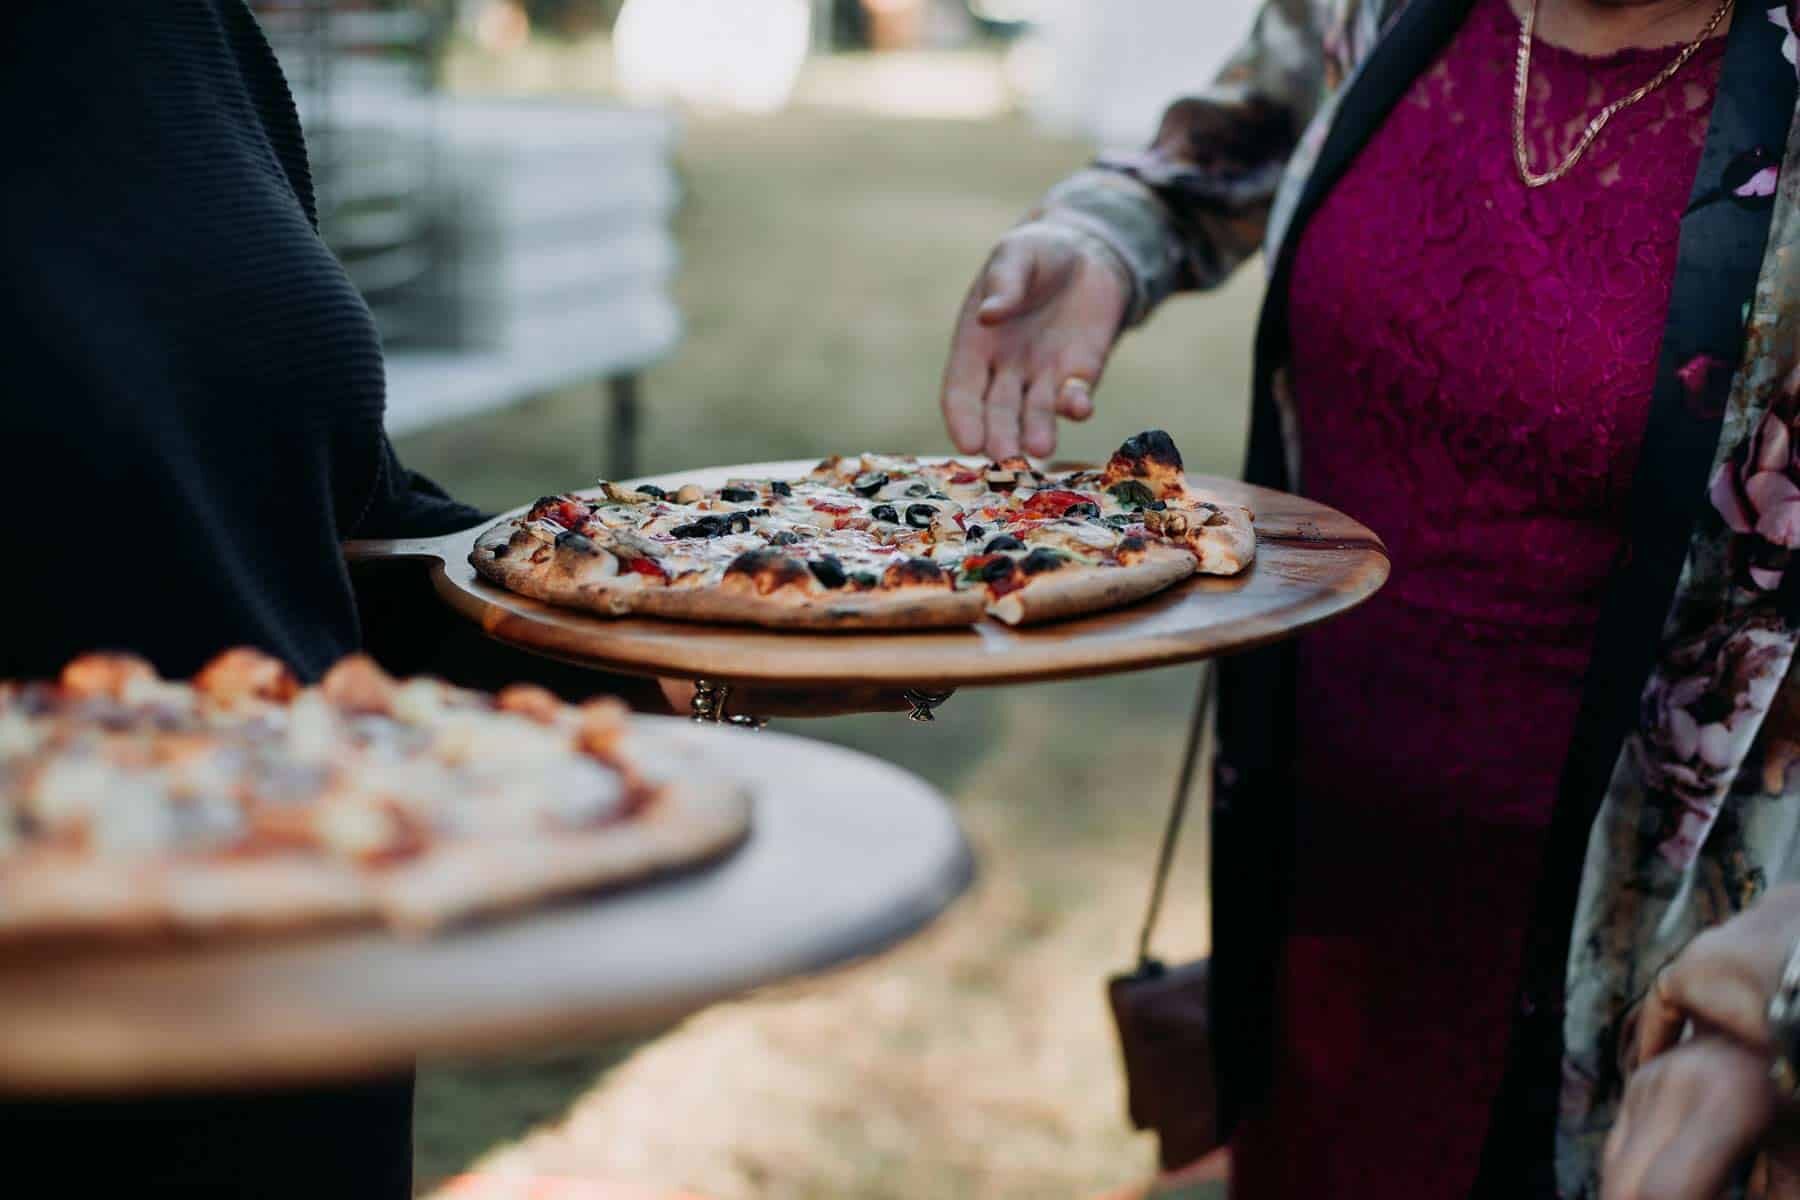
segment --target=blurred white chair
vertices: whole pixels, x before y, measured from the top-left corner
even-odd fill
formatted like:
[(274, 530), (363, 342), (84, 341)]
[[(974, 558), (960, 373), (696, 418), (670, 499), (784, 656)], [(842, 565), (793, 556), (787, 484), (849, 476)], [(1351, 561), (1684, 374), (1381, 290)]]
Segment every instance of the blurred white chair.
[(576, 384), (595, 384), (610, 398), (605, 467), (614, 479), (634, 475), (639, 372), (671, 351), (682, 333), (672, 292), (677, 255), (670, 224), (679, 194), (672, 163), (677, 126), (670, 113), (588, 103), (477, 100), (443, 95), (432, 87), (433, 50), (444, 31), (427, 12), (408, 8), (365, 11), (352, 0), (255, 0), (291, 82), (312, 155), (322, 233), (370, 304), (387, 350), (389, 431), (400, 435)]
[(388, 355), (388, 429), (397, 435), (583, 382), (599, 381), (610, 399), (605, 468), (612, 479), (635, 475), (639, 373), (675, 348), (683, 326), (671, 292), (679, 257), (670, 223), (680, 195), (672, 163), (679, 127), (669, 112), (539, 100), (484, 100), (440, 96), (435, 121), (441, 174), (447, 182), (439, 262), (422, 302), (454, 348), (408, 348)]

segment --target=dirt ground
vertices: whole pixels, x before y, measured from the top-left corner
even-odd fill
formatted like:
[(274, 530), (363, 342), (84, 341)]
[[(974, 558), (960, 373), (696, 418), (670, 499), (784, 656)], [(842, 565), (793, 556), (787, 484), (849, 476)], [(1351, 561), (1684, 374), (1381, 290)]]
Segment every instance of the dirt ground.
[[(887, 715), (785, 723), (786, 729), (875, 752), (925, 776), (951, 796), (980, 854), (981, 880), (932, 930), (879, 960), (713, 1009), (650, 1041), (524, 1061), (427, 1070), (421, 1078), (417, 1133), (422, 1193), (469, 1169), (576, 1177), (716, 1200), (1094, 1197), (1150, 1175), (1152, 1145), (1128, 1130), (1103, 991), (1106, 975), (1127, 965), (1197, 677), (1192, 667), (1101, 680), (957, 694), (930, 726)], [(801, 108), (771, 119), (690, 121), (684, 134), (681, 303), (689, 325), (682, 349), (647, 377), (646, 470), (812, 455), (848, 448), (942, 451), (935, 392), (951, 315), (987, 247), (1056, 176), (1083, 163), (1085, 147), (1043, 138), (1014, 118), (963, 122), (885, 119)], [(1197, 470), (1231, 471), (1241, 450), (1251, 322), (1260, 277), (1253, 268), (1222, 294), (1179, 302), (1126, 342), (1099, 394), (1098, 416), (1068, 439), (1067, 453), (1102, 456), (1123, 437), (1151, 425), (1169, 428)], [(591, 392), (572, 392), (405, 440), (402, 455), (473, 502), (504, 508), (547, 490), (589, 483), (599, 465), (601, 417)], [(1163, 949), (1176, 958), (1205, 946), (1204, 832), (1194, 833), (1178, 866)]]

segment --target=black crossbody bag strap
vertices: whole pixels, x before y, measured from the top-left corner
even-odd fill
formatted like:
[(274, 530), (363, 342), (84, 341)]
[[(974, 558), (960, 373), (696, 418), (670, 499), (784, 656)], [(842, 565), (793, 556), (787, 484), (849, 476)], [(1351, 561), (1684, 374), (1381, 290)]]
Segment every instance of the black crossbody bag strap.
[(1156, 1132), (1163, 1168), (1174, 1170), (1207, 1155), (1222, 1144), (1210, 1017), (1210, 962), (1205, 959), (1169, 966), (1154, 958), (1151, 948), (1197, 772), (1209, 762), (1218, 673), (1203, 667), (1193, 717), (1155, 869), (1147, 909), (1138, 941), (1138, 960), (1134, 971), (1108, 980), (1109, 1001), (1118, 1034), (1126, 1080), (1128, 1113), (1135, 1127)]
[(1146, 912), (1138, 942), (1138, 966), (1141, 971), (1154, 963), (1151, 945), (1160, 914), (1180, 835), (1186, 816), (1195, 774), (1201, 763), (1212, 758), (1213, 724), (1212, 718), (1217, 696), (1217, 672), (1209, 665), (1201, 667), (1201, 681), (1168, 818), (1163, 833)]

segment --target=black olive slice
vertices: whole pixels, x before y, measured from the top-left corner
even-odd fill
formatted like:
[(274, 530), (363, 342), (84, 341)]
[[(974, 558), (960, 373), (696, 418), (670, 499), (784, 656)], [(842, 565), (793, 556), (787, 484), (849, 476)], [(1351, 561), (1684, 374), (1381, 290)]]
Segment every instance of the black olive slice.
[(986, 582), (996, 582), (1011, 575), (1016, 568), (1015, 562), (1010, 558), (1002, 556), (995, 558), (982, 566), (979, 570), (979, 577)]
[(875, 573), (866, 571), (859, 571), (849, 574), (850, 581), (860, 587), (867, 588), (873, 588), (879, 585), (879, 578)]
[(848, 577), (843, 569), (840, 560), (833, 556), (827, 555), (817, 560), (808, 562), (807, 567), (816, 580), (823, 586), (830, 589), (836, 589), (844, 587), (848, 581)]
[(772, 481), (769, 486), (772, 492), (776, 495), (784, 497), (792, 497), (792, 489), (791, 485), (784, 481)]
[(666, 500), (668, 494), (665, 490), (653, 485), (640, 485), (635, 490), (637, 493), (647, 495), (659, 500)]
[(989, 541), (983, 549), (984, 553), (994, 553), (1011, 550), (1025, 550), (1025, 545), (1020, 539), (1008, 534), (1000, 534)]
[(1025, 573), (1033, 575), (1057, 570), (1066, 565), (1067, 560), (1061, 555), (1047, 548), (1040, 547), (1032, 550), (1019, 564)]
[(916, 481), (906, 486), (905, 495), (910, 498), (921, 498), (927, 496), (931, 490), (928, 484), (921, 481)]
[(802, 541), (799, 535), (791, 531), (784, 530), (774, 534), (771, 538), (771, 544), (779, 546), (795, 545)]
[(984, 527), (976, 523), (972, 523), (966, 526), (965, 534), (967, 538), (976, 542), (985, 535), (985, 531)]
[(1064, 518), (1078, 518), (1085, 517), (1097, 519), (1100, 517), (1100, 509), (1096, 503), (1089, 501), (1082, 501), (1070, 505), (1064, 512)]
[(872, 519), (893, 524), (900, 524), (901, 522), (899, 514), (893, 505), (883, 504), (874, 506), (869, 513)]
[(884, 473), (871, 471), (862, 473), (855, 477), (851, 484), (852, 490), (865, 497), (871, 497), (889, 482), (889, 477)]
[(724, 487), (718, 493), (720, 499), (730, 502), (743, 502), (753, 500), (757, 498), (758, 493), (751, 489), (739, 487)]
[(677, 538), (711, 538), (721, 536), (730, 531), (728, 518), (714, 514), (708, 514), (698, 518), (692, 523), (675, 527), (670, 533)]
[(934, 506), (926, 504), (913, 504), (906, 509), (905, 522), (908, 526), (919, 529), (926, 529), (930, 528), (938, 513)]
[(566, 550), (592, 556), (600, 554), (600, 548), (590, 537), (575, 531), (564, 531), (556, 536), (555, 545), (559, 551)]

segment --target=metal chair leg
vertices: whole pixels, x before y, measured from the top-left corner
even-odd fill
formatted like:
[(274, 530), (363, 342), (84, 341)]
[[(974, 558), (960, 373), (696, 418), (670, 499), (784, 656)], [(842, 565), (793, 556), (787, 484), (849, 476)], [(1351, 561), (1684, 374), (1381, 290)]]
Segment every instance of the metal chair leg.
[(603, 449), (610, 480), (632, 479), (637, 473), (637, 443), (640, 420), (639, 376), (632, 373), (612, 377), (606, 381), (609, 402), (607, 444)]

